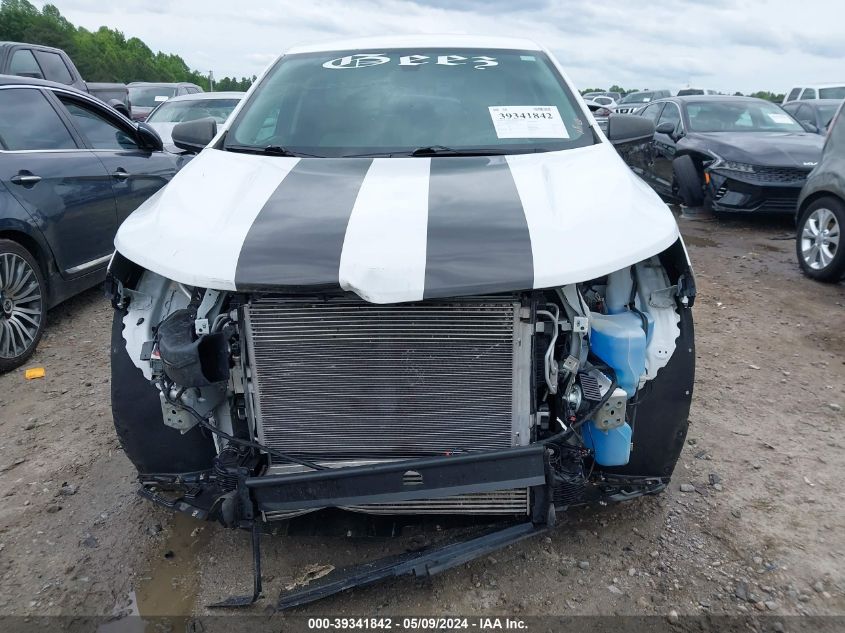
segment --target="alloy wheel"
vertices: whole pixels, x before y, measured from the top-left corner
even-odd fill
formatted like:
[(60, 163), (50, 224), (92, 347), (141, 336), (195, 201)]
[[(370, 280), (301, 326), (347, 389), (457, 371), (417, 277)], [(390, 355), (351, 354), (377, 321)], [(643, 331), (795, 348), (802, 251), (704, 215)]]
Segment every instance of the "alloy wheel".
[(831, 210), (822, 207), (814, 210), (807, 218), (804, 224), (801, 235), (801, 254), (807, 266), (814, 270), (823, 270), (832, 262), (839, 246), (840, 236), (840, 227), (835, 215)]
[(43, 303), (38, 278), (31, 265), (22, 257), (14, 253), (3, 253), (0, 257), (0, 358), (13, 359), (24, 354), (37, 339), (43, 316)]

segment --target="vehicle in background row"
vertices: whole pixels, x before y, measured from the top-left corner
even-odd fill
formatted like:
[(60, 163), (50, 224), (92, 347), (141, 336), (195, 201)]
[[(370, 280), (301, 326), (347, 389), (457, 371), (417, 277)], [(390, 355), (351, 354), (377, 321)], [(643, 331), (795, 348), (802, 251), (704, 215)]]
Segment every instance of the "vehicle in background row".
[(204, 92), (174, 97), (158, 105), (146, 119), (146, 123), (158, 133), (167, 148), (177, 150), (172, 144), (171, 134), (173, 127), (179, 123), (205, 118), (211, 118), (218, 124), (223, 124), (244, 96), (245, 92)]
[(824, 138), (809, 132), (778, 105), (760, 99), (729, 96), (692, 96), (664, 99), (650, 104), (638, 114), (655, 122), (652, 163), (644, 169), (631, 165), (661, 195), (678, 198), (689, 207), (706, 207), (716, 211), (777, 211), (794, 212), (799, 193), (808, 175), (820, 159)]
[(597, 91), (585, 93), (581, 96), (585, 99), (592, 99), (599, 96), (612, 98), (616, 103), (622, 98), (623, 94), (618, 92), (604, 91)]
[(124, 116), (129, 116), (129, 106), (126, 96), (126, 88), (124, 84), (87, 84), (70, 58), (63, 50), (43, 45), (15, 42), (0, 42), (0, 74), (47, 80), (72, 87), (89, 93), (120, 111)]
[(634, 114), (646, 104), (658, 99), (671, 96), (670, 90), (654, 90), (652, 91), (643, 91), (630, 93), (624, 96), (617, 104), (613, 111), (622, 114)]
[(24, 364), (34, 351), (44, 329), (47, 310), (67, 298), (102, 281), (113, 249), (113, 240), (119, 225), (133, 210), (170, 180), (183, 159), (163, 151), (161, 141), (154, 130), (130, 121), (90, 95), (59, 84), (14, 76), (0, 76), (0, 273), (0, 373)]
[(827, 99), (833, 99), (840, 100), (845, 99), (845, 82), (841, 83), (815, 84), (807, 84), (803, 86), (793, 87), (786, 95), (783, 100), (783, 104), (793, 101), (802, 100)]
[(203, 89), (195, 84), (185, 82), (169, 83), (141, 82), (132, 82), (127, 85), (131, 107), (132, 119), (138, 121), (145, 121), (147, 117), (157, 106), (173, 97), (190, 94), (202, 93)]
[(692, 87), (688, 87), (679, 90), (675, 96), (684, 96), (707, 95), (715, 95), (720, 94), (716, 91), (711, 89), (696, 88)]
[(612, 108), (616, 105), (616, 101), (612, 98), (608, 96), (600, 95), (591, 98), (590, 101), (607, 108)]
[[(138, 471), (144, 498), (180, 512), (252, 530), (256, 553), (262, 523), (325, 510), (323, 521), (346, 514), (476, 516), (503, 528), (480, 538), (326, 576), (282, 596), (279, 609), (303, 604), (347, 588), (412, 571), (435, 573), (548, 529), (558, 511), (589, 502), (624, 500), (665, 490), (685, 441), (694, 376), (693, 322), (694, 279), (675, 220), (667, 206), (618, 157), (615, 142), (649, 142), (655, 126), (641, 117), (614, 115), (602, 135), (552, 53), (527, 40), (449, 35), (375, 38), (291, 49), (268, 69), (234, 116), (219, 126), (210, 118), (180, 123), (172, 132), (175, 145), (199, 154), (165, 189), (140, 208), (118, 231), (110, 273), (115, 309), (112, 344), (112, 416), (124, 450)], [(255, 565), (255, 593), (225, 603), (247, 605), (261, 595), (260, 565)]]
[(845, 226), (845, 117), (842, 104), (830, 125), (820, 164), (813, 170), (801, 192), (796, 212), (797, 226), (796, 252), (800, 266), (806, 275), (819, 281), (828, 282), (838, 282), (845, 274), (845, 249), (842, 243), (843, 230)]
[(806, 101), (794, 101), (785, 103), (782, 107), (809, 131), (823, 135), (827, 134), (828, 127), (843, 102), (841, 99), (819, 99)]
[(593, 115), (601, 130), (606, 134), (608, 130), (608, 119), (612, 112), (612, 109), (593, 100), (585, 98), (585, 103)]
[[(88, 93), (106, 103), (111, 105), (127, 118), (131, 118), (130, 103), (126, 84), (120, 83), (87, 82)], [(117, 103), (123, 104), (123, 108), (119, 107)]]

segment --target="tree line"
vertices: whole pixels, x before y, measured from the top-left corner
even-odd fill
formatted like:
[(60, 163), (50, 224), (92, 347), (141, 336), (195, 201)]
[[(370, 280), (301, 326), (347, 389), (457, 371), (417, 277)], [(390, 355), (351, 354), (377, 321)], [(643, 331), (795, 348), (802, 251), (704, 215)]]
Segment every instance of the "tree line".
[[(0, 5), (0, 41), (17, 41), (45, 45), (63, 49), (71, 58), (85, 80), (93, 82), (119, 82), (128, 83), (134, 81), (167, 82), (191, 82), (209, 90), (208, 77), (198, 71), (191, 69), (179, 55), (153, 51), (139, 38), (126, 36), (120, 31), (103, 26), (94, 31), (75, 26), (62, 15), (56, 6), (47, 3), (41, 11), (27, 0), (1, 0)], [(246, 90), (256, 78), (225, 77), (215, 83), (215, 90)]]
[[(785, 93), (775, 93), (768, 91), (758, 91), (745, 95), (741, 92), (733, 92), (733, 96), (746, 96), (758, 98), (770, 101), (779, 104), (784, 100)], [(639, 89), (625, 89), (617, 85), (613, 85), (609, 89), (599, 88), (592, 88), (584, 89), (580, 91), (582, 95), (591, 92), (618, 92), (624, 96), (628, 94), (642, 91)]]

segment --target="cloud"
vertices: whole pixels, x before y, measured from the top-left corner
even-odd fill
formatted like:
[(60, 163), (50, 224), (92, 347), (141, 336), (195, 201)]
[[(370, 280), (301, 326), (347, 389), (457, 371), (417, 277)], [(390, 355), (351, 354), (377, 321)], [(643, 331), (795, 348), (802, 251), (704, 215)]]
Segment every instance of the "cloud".
[(255, 0), (147, 0), (131, 3), (105, 3), (100, 0), (53, 0), (65, 16), (74, 23), (93, 30), (104, 24), (144, 40), (153, 50), (179, 53), (191, 66), (201, 70), (213, 69), (216, 76), (258, 74), (273, 57), (295, 44), (363, 36), (415, 33), (459, 33), (527, 37), (547, 46), (556, 53), (577, 86), (608, 86), (615, 83), (625, 86), (678, 89), (689, 82), (724, 91), (768, 89), (778, 92), (805, 81), (842, 80), (840, 68), (845, 49), (839, 26), (845, 21), (845, 3), (805, 0), (797, 11), (793, 0), (666, 0), (656, 3), (621, 0)]

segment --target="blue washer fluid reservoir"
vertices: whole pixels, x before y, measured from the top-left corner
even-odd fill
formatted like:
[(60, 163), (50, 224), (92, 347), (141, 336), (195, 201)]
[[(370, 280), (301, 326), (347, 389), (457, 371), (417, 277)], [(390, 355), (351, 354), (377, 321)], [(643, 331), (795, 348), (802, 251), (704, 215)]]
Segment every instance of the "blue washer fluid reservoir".
[(616, 314), (608, 315), (593, 312), (590, 316), (591, 333), (590, 338), (590, 346), (593, 353), (615, 370), (619, 387), (625, 391), (629, 399), (635, 395), (641, 375), (645, 372), (645, 355), (647, 340), (640, 316), (630, 310)]
[(583, 441), (585, 446), (593, 450), (595, 462), (602, 466), (621, 466), (627, 464), (629, 460), (631, 448), (632, 429), (627, 422), (618, 427), (607, 430), (601, 430), (596, 427), (594, 421), (590, 420), (583, 427)]

